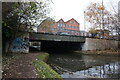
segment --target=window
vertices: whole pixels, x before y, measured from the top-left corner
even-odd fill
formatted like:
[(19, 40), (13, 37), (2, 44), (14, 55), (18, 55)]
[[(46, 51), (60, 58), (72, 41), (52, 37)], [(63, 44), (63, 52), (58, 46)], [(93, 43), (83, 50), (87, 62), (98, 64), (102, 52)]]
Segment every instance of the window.
[(78, 27), (74, 26), (75, 29), (78, 29), (76, 28)]
[(66, 29), (63, 30), (68, 31)]
[(69, 22), (72, 24), (72, 21)]
[(65, 27), (65, 24), (63, 24), (63, 27)]
[(52, 25), (54, 26), (54, 22)]
[(65, 31), (65, 28), (63, 28), (63, 31)]
[(74, 26), (74, 29), (76, 29), (76, 26)]
[(61, 26), (63, 25), (62, 23)]
[(60, 31), (60, 28), (58, 28), (58, 31)]
[(59, 27), (59, 22), (58, 25)]
[(53, 31), (56, 29), (52, 28), (52, 32)]
[(64, 29), (60, 28), (61, 31)]
[(77, 29), (76, 25), (75, 27), (74, 25), (74, 29)]

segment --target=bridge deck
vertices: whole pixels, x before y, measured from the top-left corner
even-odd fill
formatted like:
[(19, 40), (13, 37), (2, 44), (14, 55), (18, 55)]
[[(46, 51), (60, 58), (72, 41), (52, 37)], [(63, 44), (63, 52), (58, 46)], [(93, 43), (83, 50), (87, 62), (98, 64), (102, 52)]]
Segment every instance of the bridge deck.
[(35, 33), (29, 33), (29, 40), (34, 41), (48, 40), (49, 41), (62, 41), (75, 42), (85, 42), (85, 37), (79, 36), (77, 36), (73, 35), (75, 36), (71, 35), (58, 35), (54, 34), (42, 33), (37, 33), (33, 32)]

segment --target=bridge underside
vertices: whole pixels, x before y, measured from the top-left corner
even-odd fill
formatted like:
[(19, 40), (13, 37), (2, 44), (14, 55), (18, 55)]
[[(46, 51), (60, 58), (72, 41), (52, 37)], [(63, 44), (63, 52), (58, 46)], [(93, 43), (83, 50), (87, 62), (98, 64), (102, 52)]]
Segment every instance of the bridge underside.
[(75, 42), (71, 42), (57, 41), (41, 41), (41, 50), (44, 51), (51, 51), (49, 52), (60, 51), (58, 52), (67, 51), (78, 50), (82, 49), (81, 48), (82, 43)]

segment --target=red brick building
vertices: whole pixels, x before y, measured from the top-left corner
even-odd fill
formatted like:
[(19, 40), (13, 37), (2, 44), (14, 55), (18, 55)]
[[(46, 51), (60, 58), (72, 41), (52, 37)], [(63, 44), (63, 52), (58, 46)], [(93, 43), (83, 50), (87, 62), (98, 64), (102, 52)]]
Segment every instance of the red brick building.
[(60, 33), (58, 32), (65, 33), (71, 35), (80, 35), (80, 24), (73, 18), (71, 19), (66, 22), (65, 23), (63, 19), (61, 19), (57, 22), (54, 21), (50, 19), (47, 19), (42, 22), (38, 28), (37, 32), (38, 31), (39, 32), (50, 33), (48, 32), (56, 33)]
[(67, 21), (66, 24), (66, 28), (69, 34), (76, 35), (80, 35), (80, 25), (73, 17), (72, 19)]

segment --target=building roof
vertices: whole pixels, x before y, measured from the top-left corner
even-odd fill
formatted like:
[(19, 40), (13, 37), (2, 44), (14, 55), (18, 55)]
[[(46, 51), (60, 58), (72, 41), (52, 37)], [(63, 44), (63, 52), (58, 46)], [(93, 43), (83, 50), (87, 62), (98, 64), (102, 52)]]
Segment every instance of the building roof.
[(62, 18), (58, 21), (57, 22), (57, 23), (61, 21), (65, 23), (63, 19)]
[(62, 18), (58, 21), (57, 22), (57, 23), (61, 21), (65, 23), (67, 23), (73, 20), (74, 21), (78, 24), (80, 24), (73, 18), (65, 22)]
[(78, 24), (80, 24), (73, 18), (65, 22), (67, 23), (73, 20)]

